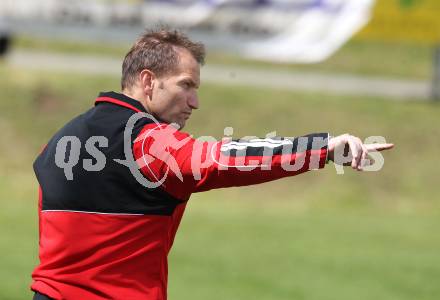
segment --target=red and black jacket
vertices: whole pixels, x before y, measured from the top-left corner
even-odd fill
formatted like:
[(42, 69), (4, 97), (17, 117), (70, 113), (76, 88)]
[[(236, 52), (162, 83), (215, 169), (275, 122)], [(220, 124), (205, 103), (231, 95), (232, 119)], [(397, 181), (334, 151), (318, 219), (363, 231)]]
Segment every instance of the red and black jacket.
[[(167, 256), (170, 250), (187, 201), (192, 193), (217, 188), (255, 184), (301, 173), (311, 169), (323, 168), (326, 162), (328, 133), (317, 134), (291, 139), (256, 139), (248, 141), (200, 141), (170, 126), (147, 117), (141, 118), (136, 122), (130, 136), (124, 135), (127, 123), (136, 113), (146, 113), (145, 108), (137, 101), (121, 94), (110, 92), (100, 94), (93, 108), (72, 120), (56, 133), (34, 163), (34, 169), (40, 185), (39, 219), (40, 233), (40, 263), (33, 272), (31, 289), (55, 299), (137, 299), (160, 300), (166, 299), (167, 281)], [(120, 162), (127, 159), (124, 146), (130, 144), (133, 157), (144, 178), (151, 182), (162, 181), (158, 188), (146, 187), (137, 180), (130, 169)], [(75, 137), (80, 146), (67, 143), (64, 151), (75, 157), (69, 176), (56, 160), (63, 137)], [(89, 144), (90, 137), (104, 137), (107, 143)], [(106, 160), (103, 168), (90, 168), (97, 165), (97, 159)], [(320, 138), (324, 143), (313, 143), (313, 138)], [(102, 155), (98, 155), (90, 149), (98, 150)], [(69, 160), (63, 152), (62, 160)]]

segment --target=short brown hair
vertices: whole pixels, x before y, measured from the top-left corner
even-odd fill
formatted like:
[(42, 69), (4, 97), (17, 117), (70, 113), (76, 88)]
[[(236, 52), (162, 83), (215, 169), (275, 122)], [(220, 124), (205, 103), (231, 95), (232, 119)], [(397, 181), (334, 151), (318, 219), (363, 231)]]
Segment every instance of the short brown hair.
[(157, 30), (149, 30), (140, 36), (126, 55), (123, 62), (121, 84), (122, 90), (132, 87), (136, 82), (137, 76), (142, 70), (147, 69), (154, 72), (158, 77), (176, 71), (179, 64), (179, 55), (176, 48), (182, 48), (188, 50), (199, 64), (204, 65), (205, 49), (204, 44), (191, 41), (186, 35), (179, 31), (162, 28)]

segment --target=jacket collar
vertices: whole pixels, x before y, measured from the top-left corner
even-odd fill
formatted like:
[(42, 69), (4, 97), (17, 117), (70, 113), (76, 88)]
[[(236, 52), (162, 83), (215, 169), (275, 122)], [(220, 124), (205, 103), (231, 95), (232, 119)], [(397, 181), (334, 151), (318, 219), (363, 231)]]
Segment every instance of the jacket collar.
[(101, 92), (98, 96), (95, 101), (95, 105), (99, 105), (97, 104), (104, 102), (115, 104), (133, 110), (137, 112), (147, 112), (143, 105), (138, 101), (127, 96), (123, 94), (110, 91), (112, 92)]

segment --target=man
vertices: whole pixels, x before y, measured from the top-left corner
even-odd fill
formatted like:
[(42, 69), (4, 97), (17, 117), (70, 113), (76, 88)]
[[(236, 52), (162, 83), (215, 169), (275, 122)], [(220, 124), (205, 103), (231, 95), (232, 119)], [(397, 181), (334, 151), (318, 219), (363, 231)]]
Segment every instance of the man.
[(350, 165), (360, 171), (369, 151), (388, 149), (392, 144), (364, 145), (358, 138), (348, 135), (330, 138), (326, 132), (289, 139), (278, 138), (243, 141), (206, 141), (196, 140), (182, 131), (193, 110), (199, 107), (197, 92), (200, 82), (200, 67), (203, 63), (205, 54), (203, 45), (192, 41), (178, 31), (158, 30), (143, 34), (125, 57), (122, 68), (122, 93), (109, 92), (99, 94), (94, 107), (69, 122), (53, 137), (33, 164), (40, 187), (39, 215), (40, 223), (40, 265), (34, 270), (31, 289), (36, 292), (35, 299), (137, 299), (160, 300), (166, 299), (167, 283), (167, 257), (186, 204), (192, 193), (216, 188), (260, 183), (324, 167), (327, 160), (335, 160), (338, 149), (349, 148), (351, 154)]

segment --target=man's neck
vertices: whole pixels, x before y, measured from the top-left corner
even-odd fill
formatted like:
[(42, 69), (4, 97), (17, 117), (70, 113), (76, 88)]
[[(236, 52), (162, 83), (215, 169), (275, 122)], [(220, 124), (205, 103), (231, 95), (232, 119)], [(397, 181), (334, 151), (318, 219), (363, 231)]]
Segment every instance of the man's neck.
[(134, 92), (133, 91), (123, 90), (121, 93), (141, 103), (148, 113), (150, 111), (147, 104), (147, 100), (144, 96), (143, 94)]

